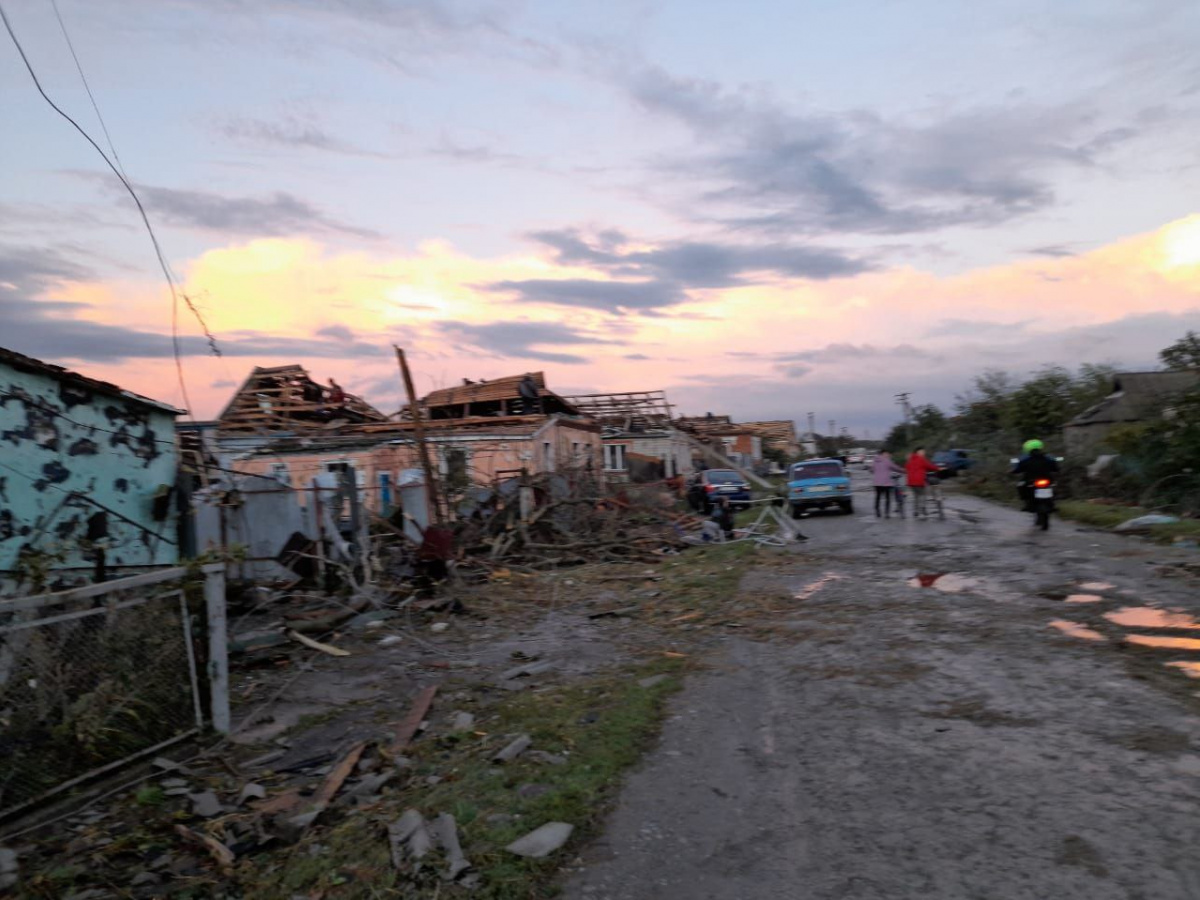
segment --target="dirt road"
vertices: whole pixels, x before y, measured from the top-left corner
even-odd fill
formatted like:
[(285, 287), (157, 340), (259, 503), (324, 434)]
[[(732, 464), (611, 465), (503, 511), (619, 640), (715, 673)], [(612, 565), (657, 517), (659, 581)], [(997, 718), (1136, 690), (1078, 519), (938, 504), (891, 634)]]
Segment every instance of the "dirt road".
[[(730, 638), (677, 698), (660, 745), (629, 779), (603, 838), (591, 847), (565, 887), (571, 900), (836, 900), (1083, 900), (1187, 900), (1200, 897), (1200, 683), (1166, 663), (1200, 660), (1200, 649), (1129, 646), (1127, 637), (1188, 637), (1185, 620), (1154, 621), (1155, 613), (1117, 614), (1126, 607), (1181, 608), (1200, 614), (1197, 582), (1161, 565), (1197, 556), (1055, 523), (1046, 539), (1033, 532), (1025, 515), (952, 494), (946, 521), (876, 520), (862, 488), (856, 517), (813, 517), (804, 526), (823, 562), (785, 585), (795, 596), (795, 613), (778, 623), (778, 639), (765, 644)], [(948, 574), (924, 588), (908, 583), (917, 571)], [(779, 587), (761, 570), (744, 587)], [(1086, 629), (1079, 638), (1059, 629)]]

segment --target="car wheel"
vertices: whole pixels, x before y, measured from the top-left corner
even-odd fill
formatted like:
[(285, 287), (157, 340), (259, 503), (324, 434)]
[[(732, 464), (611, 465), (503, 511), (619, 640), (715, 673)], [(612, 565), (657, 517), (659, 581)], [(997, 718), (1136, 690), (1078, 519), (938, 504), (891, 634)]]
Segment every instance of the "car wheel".
[(840, 505), (841, 511), (845, 514), (853, 514), (853, 501), (843, 501), (838, 505)]
[(803, 509), (801, 506), (793, 504), (791, 507), (791, 515), (793, 519), (798, 519), (802, 518), (803, 513)]

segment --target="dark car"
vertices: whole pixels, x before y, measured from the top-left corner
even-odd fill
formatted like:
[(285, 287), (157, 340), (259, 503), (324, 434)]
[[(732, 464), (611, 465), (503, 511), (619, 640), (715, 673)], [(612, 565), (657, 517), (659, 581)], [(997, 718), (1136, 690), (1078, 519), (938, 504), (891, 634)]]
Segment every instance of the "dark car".
[(952, 449), (935, 453), (932, 461), (944, 470), (946, 475), (952, 476), (972, 467), (976, 462), (970, 455), (970, 451), (965, 449)]
[(710, 512), (714, 501), (721, 497), (727, 498), (733, 507), (747, 507), (751, 500), (750, 486), (737, 471), (729, 469), (712, 469), (701, 472), (695, 476), (688, 490), (688, 500), (691, 507), (706, 514)]

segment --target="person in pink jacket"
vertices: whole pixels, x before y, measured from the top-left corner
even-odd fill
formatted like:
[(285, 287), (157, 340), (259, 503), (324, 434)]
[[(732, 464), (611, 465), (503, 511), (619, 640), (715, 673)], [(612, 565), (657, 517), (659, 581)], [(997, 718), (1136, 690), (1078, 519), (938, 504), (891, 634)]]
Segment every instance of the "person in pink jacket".
[(875, 490), (875, 513), (878, 518), (881, 514), (881, 499), (885, 510), (885, 515), (890, 519), (893, 490), (893, 482), (892, 477), (894, 473), (903, 474), (905, 470), (893, 461), (888, 451), (880, 450), (873, 464), (873, 483)]

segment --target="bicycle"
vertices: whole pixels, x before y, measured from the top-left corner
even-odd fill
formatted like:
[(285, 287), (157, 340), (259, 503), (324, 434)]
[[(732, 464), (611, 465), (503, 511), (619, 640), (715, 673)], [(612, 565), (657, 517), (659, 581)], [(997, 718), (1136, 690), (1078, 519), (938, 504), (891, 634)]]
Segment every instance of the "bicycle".
[(944, 495), (940, 480), (935, 474), (931, 473), (927, 477), (927, 483), (925, 491), (920, 496), (922, 505), (921, 514), (929, 517), (931, 506), (935, 508), (939, 519), (945, 521)]

